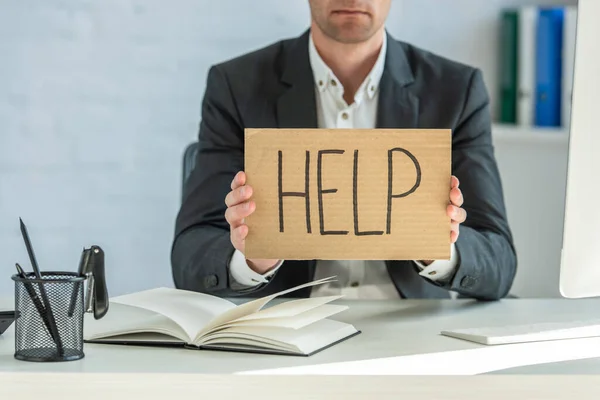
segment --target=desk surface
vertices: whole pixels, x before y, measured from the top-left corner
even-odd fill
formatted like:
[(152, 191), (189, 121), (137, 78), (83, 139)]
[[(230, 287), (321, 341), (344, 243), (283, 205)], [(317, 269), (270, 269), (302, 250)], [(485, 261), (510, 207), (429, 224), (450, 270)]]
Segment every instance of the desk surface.
[[(34, 363), (14, 360), (14, 324), (0, 338), (0, 372), (19, 372), (168, 373), (231, 374), (290, 367), (296, 367), (369, 360), (373, 361), (410, 356), (491, 347), (439, 335), (441, 330), (457, 328), (596, 318), (600, 313), (600, 299), (567, 300), (563, 299), (507, 299), (497, 302), (480, 302), (466, 300), (339, 301), (350, 306), (349, 310), (337, 315), (335, 319), (351, 323), (363, 332), (359, 335), (310, 357), (275, 356), (213, 351), (197, 351), (175, 348), (90, 344), (84, 346), (85, 358), (79, 361), (58, 363)], [(600, 373), (600, 357), (572, 362), (567, 360), (557, 364), (534, 365), (494, 372), (499, 373)], [(8, 305), (0, 301), (0, 307)], [(394, 374), (393, 367), (388, 373)]]

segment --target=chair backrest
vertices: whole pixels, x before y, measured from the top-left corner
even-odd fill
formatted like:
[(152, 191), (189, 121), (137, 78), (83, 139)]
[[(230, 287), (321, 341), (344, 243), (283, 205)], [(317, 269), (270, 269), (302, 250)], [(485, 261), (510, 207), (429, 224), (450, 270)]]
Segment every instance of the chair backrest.
[(185, 190), (185, 184), (194, 169), (196, 165), (196, 159), (199, 147), (199, 142), (191, 142), (186, 148), (183, 155), (182, 176), (182, 197)]

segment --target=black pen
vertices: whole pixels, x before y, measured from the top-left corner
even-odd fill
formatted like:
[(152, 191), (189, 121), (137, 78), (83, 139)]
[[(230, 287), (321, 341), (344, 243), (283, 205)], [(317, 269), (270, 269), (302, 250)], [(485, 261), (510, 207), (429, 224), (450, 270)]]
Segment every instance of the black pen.
[[(71, 317), (73, 316), (77, 298), (79, 293), (79, 288), (80, 282), (76, 282), (74, 285), (71, 297), (70, 304), (68, 312), (68, 316)], [(90, 254), (91, 253), (84, 248), (81, 255), (80, 262), (78, 270), (78, 276), (83, 276), (85, 267), (89, 260)]]
[[(31, 283), (24, 283), (24, 285), (37, 310), (45, 325), (49, 333), (52, 337), (55, 342), (56, 340), (54, 336), (53, 331), (50, 327), (46, 314), (45, 308)], [(24, 280), (28, 279), (24, 271), (18, 263), (15, 264), (17, 270), (18, 276)]]
[[(45, 314), (47, 318), (47, 322), (57, 347), (59, 353), (62, 357), (64, 353), (62, 342), (60, 336), (47, 294), (43, 282), (38, 283), (42, 299), (41, 300), (45, 307)], [(20, 218), (20, 227), (21, 231), (33, 269), (37, 279), (41, 281), (42, 277), (33, 250), (26, 227), (21, 218)]]

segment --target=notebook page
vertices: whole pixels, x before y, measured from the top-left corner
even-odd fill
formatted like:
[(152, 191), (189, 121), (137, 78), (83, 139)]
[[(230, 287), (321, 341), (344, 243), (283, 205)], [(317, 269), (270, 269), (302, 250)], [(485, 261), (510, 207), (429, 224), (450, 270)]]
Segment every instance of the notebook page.
[(342, 294), (337, 296), (330, 296), (318, 297), (294, 300), (287, 301), (259, 311), (255, 313), (245, 316), (234, 321), (244, 321), (258, 319), (273, 318), (292, 317), (341, 298), (344, 296)]
[(128, 342), (126, 343), (153, 344), (181, 344), (186, 342), (161, 333), (151, 332), (139, 332), (141, 333), (118, 335), (107, 338), (104, 342), (113, 343)]
[(348, 306), (338, 305), (322, 305), (322, 306), (309, 310), (295, 316), (283, 317), (272, 317), (263, 319), (237, 320), (218, 327), (210, 333), (208, 333), (201, 338), (201, 343), (211, 338), (215, 334), (226, 331), (229, 332), (235, 332), (237, 326), (241, 327), (254, 326), (259, 327), (263, 326), (268, 327), (274, 327), (294, 329), (299, 329), (331, 316), (339, 313), (348, 309)]
[(224, 299), (202, 293), (168, 288), (158, 288), (112, 298), (111, 302), (134, 306), (149, 310), (167, 316), (181, 327), (187, 334), (190, 338), (194, 338), (198, 332), (212, 320), (221, 314), (226, 313), (236, 308), (235, 304)]
[(223, 324), (257, 312), (263, 308), (267, 303), (277, 297), (303, 288), (326, 283), (335, 280), (335, 277), (322, 278), (324, 279), (311, 282), (264, 297), (242, 304), (223, 313), (217, 317), (208, 324), (199, 332), (194, 341), (195, 343), (204, 334)]
[(186, 332), (176, 323), (164, 315), (160, 314), (144, 309), (123, 304), (115, 303), (110, 305), (110, 310), (102, 319), (96, 320), (91, 313), (84, 314), (84, 340), (91, 340), (102, 339), (119, 335), (124, 335), (133, 333), (150, 332), (162, 333), (187, 343), (190, 339)]
[(249, 340), (242, 337), (236, 337), (233, 342), (231, 341), (223, 342), (215, 341), (214, 343), (210, 342), (203, 344), (203, 348), (207, 348), (241, 350), (252, 350), (262, 352), (266, 349), (269, 350), (274, 350), (280, 352), (286, 352), (290, 354), (298, 354), (298, 349), (293, 346), (280, 343), (276, 343), (262, 342), (258, 343), (254, 340)]
[(263, 342), (279, 344), (281, 348), (291, 346), (306, 354), (308, 354), (351, 335), (358, 331), (352, 325), (332, 320), (324, 319), (300, 329), (295, 329), (275, 327), (256, 327), (252, 326), (244, 327), (236, 327), (230, 331), (228, 330), (211, 335), (210, 339), (206, 343), (216, 345), (221, 342), (226, 343), (234, 343), (241, 338), (249, 340), (256, 339), (257, 342)]

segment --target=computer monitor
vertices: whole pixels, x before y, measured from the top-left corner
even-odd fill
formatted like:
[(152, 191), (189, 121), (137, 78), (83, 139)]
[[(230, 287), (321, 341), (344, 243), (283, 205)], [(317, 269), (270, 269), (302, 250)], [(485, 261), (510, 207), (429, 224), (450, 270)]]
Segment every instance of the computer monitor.
[(600, 0), (579, 0), (578, 9), (573, 91), (568, 157), (566, 196), (560, 275), (560, 292), (563, 297), (570, 298), (596, 297), (600, 295), (600, 182), (595, 180), (600, 178), (600, 25), (597, 20), (600, 13)]

